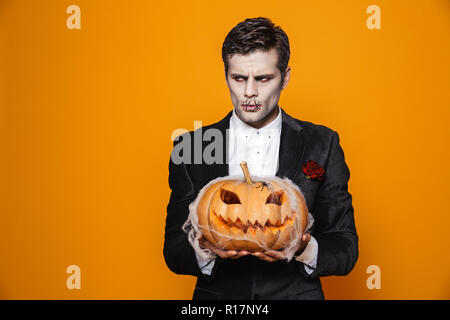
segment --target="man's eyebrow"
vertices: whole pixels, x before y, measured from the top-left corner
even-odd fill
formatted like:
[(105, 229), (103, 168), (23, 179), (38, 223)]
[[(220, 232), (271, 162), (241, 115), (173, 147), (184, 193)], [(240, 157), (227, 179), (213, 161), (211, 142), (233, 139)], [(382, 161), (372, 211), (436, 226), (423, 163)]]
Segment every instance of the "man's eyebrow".
[[(258, 80), (265, 78), (273, 78), (277, 75), (270, 73), (266, 74), (257, 75), (254, 77), (257, 81)], [(243, 75), (236, 73), (230, 73), (231, 77), (235, 78), (236, 77), (240, 77), (246, 79), (248, 79), (248, 76)]]

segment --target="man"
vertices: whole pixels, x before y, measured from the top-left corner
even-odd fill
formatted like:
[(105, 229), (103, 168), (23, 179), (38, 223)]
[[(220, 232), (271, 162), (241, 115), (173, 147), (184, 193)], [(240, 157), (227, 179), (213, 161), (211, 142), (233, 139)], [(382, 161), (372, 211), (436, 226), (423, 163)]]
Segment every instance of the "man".
[[(353, 269), (358, 257), (358, 238), (354, 223), (352, 197), (348, 192), (349, 171), (345, 161), (338, 134), (329, 128), (292, 118), (278, 104), (281, 92), (288, 85), (291, 69), (288, 65), (290, 50), (288, 38), (284, 31), (266, 18), (245, 19), (233, 28), (225, 39), (222, 50), (226, 79), (234, 108), (222, 121), (203, 128), (219, 130), (226, 139), (222, 149), (225, 161), (218, 161), (212, 164), (197, 164), (193, 161), (174, 163), (173, 157), (177, 144), (181, 141), (175, 141), (169, 168), (169, 184), (172, 190), (167, 210), (164, 250), (165, 262), (174, 273), (198, 276), (193, 299), (325, 299), (319, 277), (331, 275), (346, 275)], [(303, 192), (309, 211), (314, 218), (313, 228), (304, 234), (294, 258), (288, 262), (282, 252), (274, 251), (255, 253), (244, 251), (226, 251), (215, 247), (204, 239), (200, 239), (200, 245), (215, 254), (215, 259), (204, 261), (195, 253), (182, 227), (189, 215), (189, 204), (193, 202), (203, 186), (215, 178), (243, 173), (239, 165), (242, 160), (246, 160), (253, 176), (265, 177), (276, 176), (292, 180)], [(196, 132), (188, 132), (180, 138), (189, 142), (192, 150), (196, 148), (194, 144)], [(319, 176), (311, 175), (306, 164), (313, 162), (318, 170)], [(204, 150), (207, 144), (203, 140), (200, 152)], [(192, 160), (193, 152), (188, 157)]]

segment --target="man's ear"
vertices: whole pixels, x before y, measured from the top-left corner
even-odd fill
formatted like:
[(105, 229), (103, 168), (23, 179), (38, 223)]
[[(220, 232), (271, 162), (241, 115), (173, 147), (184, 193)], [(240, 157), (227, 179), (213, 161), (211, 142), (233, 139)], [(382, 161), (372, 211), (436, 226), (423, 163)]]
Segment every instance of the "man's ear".
[(289, 65), (286, 69), (284, 77), (282, 86), (282, 90), (285, 89), (289, 82), (290, 78), (290, 75), (291, 69)]

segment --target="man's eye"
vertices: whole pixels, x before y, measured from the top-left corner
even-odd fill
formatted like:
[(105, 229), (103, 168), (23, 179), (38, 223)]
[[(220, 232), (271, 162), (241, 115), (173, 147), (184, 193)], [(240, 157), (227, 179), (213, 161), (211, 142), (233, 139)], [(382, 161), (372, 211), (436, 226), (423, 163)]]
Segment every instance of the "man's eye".
[(240, 82), (244, 79), (243, 78), (239, 77), (237, 77), (233, 79), (237, 80), (236, 81)]
[(266, 82), (270, 80), (270, 78), (263, 78), (259, 80), (262, 82)]

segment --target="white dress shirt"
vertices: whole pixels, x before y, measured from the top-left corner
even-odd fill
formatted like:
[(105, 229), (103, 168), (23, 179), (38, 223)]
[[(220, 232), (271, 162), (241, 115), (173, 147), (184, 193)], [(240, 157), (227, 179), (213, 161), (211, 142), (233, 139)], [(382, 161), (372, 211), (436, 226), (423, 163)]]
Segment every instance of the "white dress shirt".
[[(280, 106), (277, 117), (264, 127), (257, 129), (247, 124), (237, 117), (234, 109), (230, 119), (229, 138), (229, 175), (232, 176), (240, 175), (244, 177), (240, 163), (245, 160), (252, 176), (263, 177), (268, 177), (275, 176), (278, 170), (279, 160), (279, 151), (282, 121), (282, 116)], [(316, 266), (317, 261), (318, 245), (316, 240), (311, 235), (311, 239), (302, 254), (295, 259), (304, 263), (305, 270), (310, 274)], [(214, 265), (215, 259), (204, 261), (197, 255), (197, 259), (200, 267), (203, 273), (210, 275)]]

